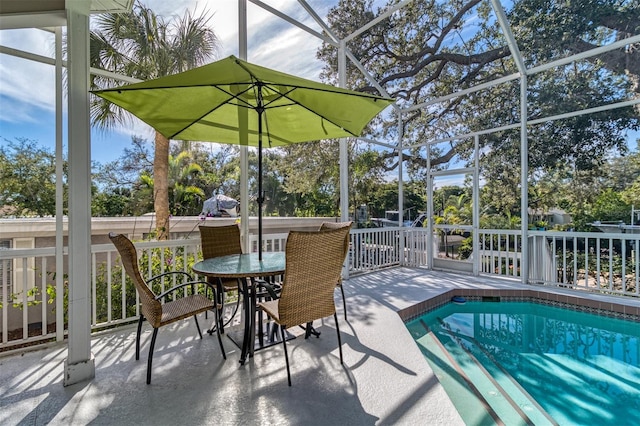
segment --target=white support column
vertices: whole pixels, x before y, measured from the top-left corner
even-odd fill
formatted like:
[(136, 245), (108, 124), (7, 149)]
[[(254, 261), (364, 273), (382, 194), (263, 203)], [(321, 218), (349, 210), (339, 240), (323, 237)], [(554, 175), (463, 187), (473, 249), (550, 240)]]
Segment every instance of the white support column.
[(398, 213), (398, 226), (402, 226), (404, 221), (404, 193), (403, 170), (403, 151), (402, 147), (403, 129), (402, 117), (400, 114), (397, 121), (398, 141)]
[(95, 364), (91, 349), (90, 333), (91, 329), (90, 302), (91, 268), (91, 212), (90, 205), (91, 163), (89, 101), (89, 18), (90, 0), (66, 0), (67, 15), (68, 122), (69, 203), (69, 333), (68, 354), (64, 368), (64, 386), (94, 378), (95, 374)]
[[(240, 195), (241, 225), (240, 223), (242, 237), (243, 249), (247, 253), (251, 251), (249, 229), (249, 198), (248, 175), (249, 171), (248, 152), (248, 146), (240, 145), (240, 168), (241, 172), (240, 181)], [(238, 47), (240, 59), (247, 60), (247, 0), (238, 0)]]
[(479, 135), (474, 135), (474, 163), (472, 199), (473, 199), (473, 216), (472, 214), (473, 222), (472, 224), (473, 228), (472, 232), (473, 244), (473, 253), (475, 253), (473, 261), (473, 275), (478, 276), (480, 269), (480, 254), (479, 234), (480, 208), (479, 204), (480, 200), (479, 171)]
[[(63, 207), (64, 199), (63, 194), (64, 190), (63, 183), (63, 119), (62, 115), (63, 101), (63, 83), (62, 70), (63, 66), (62, 47), (62, 28), (58, 26), (55, 30), (55, 78), (56, 116), (55, 120), (56, 132), (56, 211), (56, 233), (55, 238), (56, 256), (55, 265), (56, 271), (64, 271), (64, 262)], [(56, 297), (56, 341), (61, 342), (64, 338), (64, 314), (63, 297)], [(56, 295), (64, 295), (64, 274), (56, 273)]]
[(527, 70), (521, 53), (512, 31), (502, 4), (499, 0), (491, 0), (493, 8), (500, 26), (503, 32), (515, 63), (520, 74), (520, 108), (521, 168), (521, 233), (522, 237), (521, 246), (521, 258), (520, 262), (521, 280), (525, 285), (528, 281), (529, 270), (528, 237), (528, 146), (527, 121)]
[[(340, 178), (340, 198), (341, 220), (344, 221), (348, 220), (349, 214), (348, 172), (348, 142), (347, 138), (341, 138), (339, 142), (340, 146), (339, 156)], [(338, 52), (338, 67), (339, 87), (346, 88), (346, 55), (345, 51), (346, 47), (345, 42), (341, 40)]]
[(521, 78), (520, 90), (521, 96), (521, 106), (520, 110), (521, 118), (521, 126), (520, 130), (521, 144), (521, 233), (522, 237), (521, 246), (521, 258), (520, 262), (521, 280), (523, 284), (527, 284), (529, 275), (528, 224), (528, 145), (527, 122), (527, 88), (528, 80), (526, 74), (523, 74)]
[(427, 176), (427, 251), (428, 269), (433, 270), (433, 261), (434, 253), (433, 246), (434, 242), (433, 235), (434, 214), (433, 201), (434, 192), (433, 183), (433, 178), (431, 170), (431, 144), (426, 144)]
[[(398, 226), (403, 226), (404, 220), (404, 193), (403, 170), (403, 150), (402, 146), (403, 136), (403, 129), (402, 114), (398, 114), (397, 123), (397, 127), (398, 137), (397, 141), (398, 149), (398, 213)], [(405, 241), (406, 243), (405, 230), (401, 230), (399, 241), (400, 264), (404, 266), (406, 258)]]
[[(348, 221), (349, 215), (348, 165), (349, 160), (348, 155), (348, 141), (346, 137), (339, 140), (339, 160), (340, 182), (340, 201), (341, 221)], [(338, 74), (340, 87), (346, 87), (346, 52), (345, 54), (346, 44), (342, 39), (339, 44), (338, 55)], [(343, 266), (342, 275), (344, 279), (349, 279), (349, 268), (346, 260)], [(354, 210), (354, 222), (356, 219)]]

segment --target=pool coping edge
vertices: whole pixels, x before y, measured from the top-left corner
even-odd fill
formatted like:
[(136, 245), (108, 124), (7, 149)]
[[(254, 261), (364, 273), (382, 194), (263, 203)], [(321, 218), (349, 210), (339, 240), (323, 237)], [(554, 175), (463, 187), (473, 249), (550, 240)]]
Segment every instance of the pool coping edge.
[(443, 292), (411, 306), (401, 309), (397, 312), (403, 322), (408, 322), (426, 313), (452, 302), (451, 299), (456, 296), (478, 300), (484, 297), (499, 297), (508, 301), (528, 301), (552, 306), (556, 306), (584, 312), (636, 322), (640, 322), (640, 306), (633, 306), (608, 300), (600, 300), (592, 298), (531, 289), (489, 289), (455, 288)]

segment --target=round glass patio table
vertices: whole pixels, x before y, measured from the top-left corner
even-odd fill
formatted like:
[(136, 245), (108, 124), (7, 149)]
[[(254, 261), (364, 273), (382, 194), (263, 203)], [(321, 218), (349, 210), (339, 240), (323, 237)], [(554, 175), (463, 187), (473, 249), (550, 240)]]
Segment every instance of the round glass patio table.
[[(193, 265), (192, 269), (195, 273), (216, 279), (229, 278), (239, 279), (240, 289), (243, 295), (244, 324), (242, 337), (233, 332), (227, 333), (233, 342), (242, 349), (240, 363), (244, 364), (248, 355), (252, 357), (255, 347), (255, 324), (256, 302), (256, 287), (255, 278), (266, 277), (271, 277), (284, 274), (285, 270), (285, 252), (268, 252), (263, 254), (260, 261), (258, 253), (236, 254), (206, 259)], [(260, 340), (261, 346), (265, 347), (261, 338)]]

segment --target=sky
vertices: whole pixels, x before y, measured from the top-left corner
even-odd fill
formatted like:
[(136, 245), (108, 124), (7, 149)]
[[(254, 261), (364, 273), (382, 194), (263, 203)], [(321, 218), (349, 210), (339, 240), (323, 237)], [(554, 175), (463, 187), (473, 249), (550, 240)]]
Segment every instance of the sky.
[[(55, 71), (53, 66), (0, 53), (0, 144), (25, 138), (37, 141), (42, 147), (55, 151)], [(248, 24), (248, 61), (303, 77), (319, 81), (319, 75), (322, 65), (315, 57), (320, 40), (291, 24), (253, 4), (248, 2), (247, 16)], [(238, 54), (238, 0), (197, 1), (193, 0), (143, 0), (155, 13), (168, 19), (172, 16), (182, 16), (188, 9), (196, 17), (206, 8), (211, 17), (210, 24), (220, 42), (215, 60)], [(115, 160), (123, 154), (124, 148), (130, 145), (131, 137), (136, 136), (153, 141), (153, 129), (135, 118), (129, 126), (115, 130), (92, 129), (92, 160), (103, 164)], [(0, 30), (0, 45), (52, 58), (55, 50), (54, 37), (52, 33), (36, 29)], [(320, 28), (296, 0), (262, 0), (267, 4), (279, 11), (294, 17), (316, 31), (321, 32)], [(318, 15), (324, 18), (331, 6), (336, 4), (337, 0), (306, 0)], [(66, 114), (63, 119), (64, 135), (66, 139)]]
[[(21, 138), (30, 139), (53, 151), (55, 147), (55, 114), (54, 67), (0, 53), (0, 145)], [(248, 61), (318, 81), (322, 63), (316, 59), (316, 51), (321, 44), (320, 40), (276, 16), (248, 1)], [(168, 19), (173, 16), (182, 16), (188, 10), (197, 17), (205, 8), (211, 17), (210, 24), (220, 42), (216, 58), (220, 59), (232, 55), (238, 55), (238, 0), (171, 0), (143, 0), (152, 10)], [(103, 164), (117, 159), (130, 144), (132, 135), (151, 141), (155, 134), (150, 127), (134, 118), (129, 126), (109, 131), (97, 128), (92, 128), (92, 160)], [(55, 47), (53, 33), (35, 29), (17, 30), (0, 30), (0, 45), (52, 58)], [(316, 31), (321, 32), (320, 28), (296, 0), (262, 0), (269, 6), (297, 19)], [(330, 8), (336, 4), (338, 0), (306, 0), (321, 18), (325, 18)], [(640, 132), (629, 132), (630, 149), (636, 149), (635, 139), (640, 138)], [(385, 0), (376, 0), (374, 7), (383, 5)], [(63, 120), (66, 138), (66, 114)], [(62, 110), (66, 111), (66, 102)]]

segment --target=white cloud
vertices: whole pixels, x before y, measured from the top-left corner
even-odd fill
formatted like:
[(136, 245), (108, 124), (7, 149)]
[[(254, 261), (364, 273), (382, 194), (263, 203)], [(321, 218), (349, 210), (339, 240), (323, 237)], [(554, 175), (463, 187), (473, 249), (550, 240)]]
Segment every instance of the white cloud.
[(36, 29), (13, 29), (9, 30), (4, 30), (0, 31), (0, 43), (4, 46), (15, 48), (39, 55), (50, 57), (54, 57), (54, 35), (52, 32)]
[[(315, 56), (320, 40), (293, 25), (248, 1), (247, 19), (248, 33), (248, 61), (299, 76), (317, 80), (322, 64), (317, 61)], [(27, 134), (31, 128), (45, 120), (52, 126), (54, 118), (55, 98), (54, 67), (0, 53), (0, 97), (2, 112), (0, 122), (16, 124)], [(199, 0), (142, 0), (145, 4), (158, 14), (166, 17), (181, 16), (189, 9), (195, 17), (206, 9), (211, 16), (211, 26), (220, 40), (219, 59), (233, 54), (238, 56), (238, 0), (217, 0), (213, 1)], [(0, 30), (0, 45), (22, 50), (53, 58), (54, 38), (52, 33), (34, 29)], [(267, 4), (277, 10), (294, 17), (316, 31), (321, 32), (320, 28), (296, 0), (262, 0)], [(135, 118), (131, 124), (113, 132), (113, 136), (125, 141), (134, 135), (153, 140), (153, 130)], [(308, 0), (309, 5), (314, 8), (319, 16), (325, 16), (329, 8), (335, 4), (337, 0)], [(104, 150), (104, 156), (114, 158), (95, 158), (101, 162), (110, 161), (123, 153), (112, 148)], [(109, 134), (98, 132), (96, 143), (101, 145), (109, 140)]]
[[(8, 97), (13, 100), (31, 106), (36, 106), (50, 110), (54, 110), (55, 96), (55, 71), (53, 67), (43, 64), (36, 63), (19, 58), (3, 56), (0, 65), (0, 87), (3, 95)], [(7, 114), (11, 114), (12, 111), (3, 109), (3, 117)]]
[[(43, 111), (55, 112), (55, 70), (52, 66), (13, 56), (0, 54), (0, 96), (2, 96), (2, 115), (0, 120), (13, 123), (20, 122), (37, 123)], [(53, 34), (39, 30), (26, 30), (6, 30), (0, 31), (0, 44), (9, 47), (52, 58), (53, 46)]]

